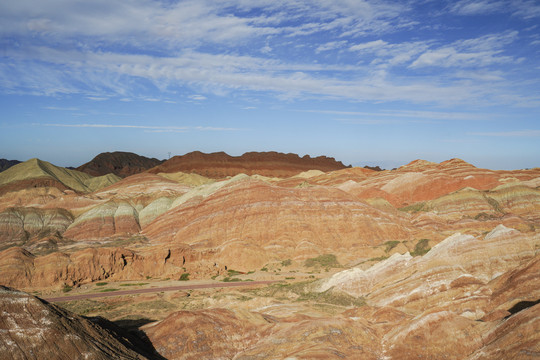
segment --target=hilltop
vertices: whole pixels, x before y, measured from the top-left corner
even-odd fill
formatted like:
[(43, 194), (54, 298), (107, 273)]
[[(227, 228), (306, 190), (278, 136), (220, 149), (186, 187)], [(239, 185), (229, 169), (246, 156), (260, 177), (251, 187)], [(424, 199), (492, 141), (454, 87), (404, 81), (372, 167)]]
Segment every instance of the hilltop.
[(85, 173), (56, 166), (48, 162), (35, 158), (22, 163), (15, 165), (0, 173), (0, 194), (10, 191), (34, 187), (56, 187), (62, 190), (68, 189), (80, 192), (91, 192), (120, 180), (119, 178), (112, 174), (101, 177), (94, 177)]
[(153, 158), (150, 158), (129, 152), (118, 152), (108, 152), (102, 153), (93, 158), (91, 161), (80, 166), (75, 169), (93, 176), (100, 176), (108, 174), (114, 174), (122, 178), (142, 172), (161, 164), (164, 161)]

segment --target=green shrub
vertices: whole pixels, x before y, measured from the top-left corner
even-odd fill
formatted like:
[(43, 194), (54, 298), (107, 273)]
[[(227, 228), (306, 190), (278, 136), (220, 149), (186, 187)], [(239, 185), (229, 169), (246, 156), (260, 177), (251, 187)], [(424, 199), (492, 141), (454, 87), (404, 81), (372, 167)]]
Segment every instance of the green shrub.
[(378, 257), (371, 258), (367, 261), (381, 261), (385, 260), (389, 258), (388, 256), (382, 256)]
[(116, 288), (110, 288), (108, 289), (104, 289), (99, 292), (105, 293), (103, 292), (112, 292), (120, 290)]
[(95, 286), (104, 286), (108, 284), (107, 282), (99, 282), (95, 284), (97, 285)]
[(125, 286), (123, 287), (132, 286), (140, 286), (149, 284), (147, 283), (126, 283), (124, 284), (120, 284), (120, 286)]
[(337, 260), (335, 255), (331, 254), (326, 254), (313, 258), (306, 259), (305, 264), (306, 267), (313, 267), (318, 266), (327, 268), (334, 267), (340, 267), (340, 265)]
[(281, 263), (281, 264), (283, 267), (290, 266), (292, 264), (292, 260), (290, 259), (285, 259), (287, 260), (283, 260)]
[(73, 287), (66, 284), (66, 286), (65, 284), (62, 290), (65, 294), (66, 293), (72, 290)]
[(427, 209), (425, 209), (425, 202), (421, 202), (417, 203), (400, 208), (399, 209), (400, 211), (407, 212), (416, 213), (422, 211), (427, 211)]
[(189, 279), (189, 277), (190, 273), (184, 273), (180, 276), (179, 280), (182, 281), (188, 281)]
[(401, 242), (399, 241), (388, 241), (383, 245), (386, 245), (385, 252), (387, 253), (391, 251), (394, 248)]
[(413, 252), (411, 252), (411, 255), (414, 256), (422, 256), (426, 254), (431, 249), (429, 246), (429, 239), (422, 239), (418, 241), (418, 242), (415, 246), (415, 248)]

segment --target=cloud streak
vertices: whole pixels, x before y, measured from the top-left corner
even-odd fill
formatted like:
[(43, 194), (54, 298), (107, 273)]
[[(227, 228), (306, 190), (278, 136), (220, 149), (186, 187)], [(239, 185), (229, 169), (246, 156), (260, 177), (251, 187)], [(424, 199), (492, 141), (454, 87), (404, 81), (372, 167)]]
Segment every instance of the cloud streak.
[(38, 124), (34, 124), (34, 126), (59, 127), (70, 128), (98, 128), (109, 129), (113, 128), (124, 129), (139, 129), (148, 130), (152, 132), (177, 132), (200, 131), (236, 131), (243, 130), (236, 128), (219, 127), (199, 126), (159, 126), (137, 125), (109, 124), (91, 124), (87, 123), (77, 124), (53, 124), (55, 123)]

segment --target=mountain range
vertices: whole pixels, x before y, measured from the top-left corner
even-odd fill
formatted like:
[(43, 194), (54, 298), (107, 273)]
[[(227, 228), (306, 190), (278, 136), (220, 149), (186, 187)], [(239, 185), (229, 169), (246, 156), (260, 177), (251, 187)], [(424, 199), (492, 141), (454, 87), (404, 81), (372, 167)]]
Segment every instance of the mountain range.
[[(531, 358), (540, 352), (540, 168), (509, 171), (480, 169), (458, 158), (438, 163), (418, 159), (394, 170), (348, 167), (332, 158), (273, 153), (247, 153), (236, 158), (223, 153), (206, 154), (195, 152), (163, 161), (120, 152), (102, 154), (75, 170), (65, 169), (35, 158), (0, 172), (0, 285), (0, 302), (5, 310), (0, 316), (0, 346), (21, 358), (39, 358), (36, 346), (61, 354), (87, 353), (99, 358), (213, 359), (218, 358), (324, 358), (409, 359), (416, 358), (483, 359)], [(100, 300), (74, 300), (64, 303), (68, 311), (38, 298), (63, 293), (89, 295), (104, 291), (113, 294), (124, 286), (144, 288), (193, 281), (212, 284), (245, 281), (245, 288), (116, 296)], [(57, 334), (65, 339), (54, 348), (49, 337), (36, 334)], [(250, 280), (271, 280), (279, 283), (249, 287)], [(33, 304), (30, 312), (14, 304)], [(126, 343), (125, 330), (136, 337)], [(97, 323), (88, 315), (106, 317)], [(75, 338), (85, 338), (84, 345)]]

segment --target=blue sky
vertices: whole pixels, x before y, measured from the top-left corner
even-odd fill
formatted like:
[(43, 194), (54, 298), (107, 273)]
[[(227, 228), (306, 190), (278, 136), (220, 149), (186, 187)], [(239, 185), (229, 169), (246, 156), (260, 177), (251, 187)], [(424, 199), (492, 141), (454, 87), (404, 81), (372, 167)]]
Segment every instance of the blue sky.
[(21, 160), (37, 157), (62, 166), (78, 166), (101, 152), (120, 150), (158, 158), (198, 150), (206, 152), (223, 151), (236, 156), (248, 151), (274, 151), (331, 156), (347, 164), (395, 167), (419, 158), (439, 162), (456, 156), (482, 168), (509, 169), (540, 167), (540, 25), (540, 2), (529, 0), (393, 1), (363, 0), (195, 0), (191, 1), (108, 0), (21, 0), (0, 2), (0, 157)]

